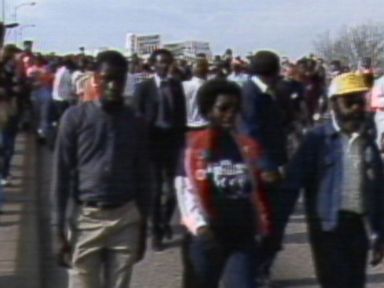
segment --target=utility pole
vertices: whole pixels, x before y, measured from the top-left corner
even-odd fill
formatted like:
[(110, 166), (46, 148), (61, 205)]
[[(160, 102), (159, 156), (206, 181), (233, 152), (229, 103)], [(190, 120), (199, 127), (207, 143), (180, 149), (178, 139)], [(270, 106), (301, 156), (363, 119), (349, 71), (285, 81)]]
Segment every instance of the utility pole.
[(6, 14), (5, 11), (6, 13), (5, 8), (6, 10), (5, 5), (5, 0), (2, 0), (2, 21), (5, 25), (6, 19), (5, 20), (6, 15), (5, 17)]

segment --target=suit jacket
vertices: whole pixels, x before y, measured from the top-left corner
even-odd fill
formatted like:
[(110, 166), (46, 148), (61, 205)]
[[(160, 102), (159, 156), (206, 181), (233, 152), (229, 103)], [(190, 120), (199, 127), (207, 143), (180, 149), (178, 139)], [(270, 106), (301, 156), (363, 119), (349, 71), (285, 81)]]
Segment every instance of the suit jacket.
[[(135, 90), (133, 102), (134, 107), (137, 113), (143, 116), (146, 120), (151, 128), (155, 128), (155, 125), (158, 113), (159, 99), (159, 90), (156, 85), (155, 79), (151, 78), (144, 81), (138, 85), (136, 90)], [(181, 82), (174, 79), (168, 79), (171, 92), (171, 106), (173, 110), (173, 121), (171, 131), (182, 134), (185, 132), (186, 122), (186, 109), (185, 98)]]
[(243, 87), (243, 108), (242, 127), (244, 132), (261, 143), (265, 150), (268, 164), (264, 169), (269, 170), (275, 170), (276, 166), (280, 166), (285, 164), (287, 160), (286, 141), (286, 134), (283, 116), (278, 103), (272, 99), (270, 95), (263, 93), (260, 89), (252, 80), (248, 80)]

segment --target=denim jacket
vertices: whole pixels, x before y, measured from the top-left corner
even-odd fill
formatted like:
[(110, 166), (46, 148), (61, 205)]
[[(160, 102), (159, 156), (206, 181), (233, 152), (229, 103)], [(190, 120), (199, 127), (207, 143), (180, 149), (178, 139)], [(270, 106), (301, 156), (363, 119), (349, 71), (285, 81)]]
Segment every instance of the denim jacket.
[[(315, 128), (307, 134), (301, 146), (288, 166), (287, 173), (287, 188), (296, 192), (296, 198), (300, 189), (304, 188), (305, 192), (308, 216), (320, 220), (323, 231), (330, 231), (337, 227), (338, 217), (341, 207), (343, 172), (343, 154), (342, 135), (336, 129), (330, 120), (329, 121)], [(384, 189), (383, 166), (379, 151), (374, 141), (374, 138), (367, 129), (362, 136), (363, 138), (363, 205), (371, 231), (380, 239), (384, 240)]]

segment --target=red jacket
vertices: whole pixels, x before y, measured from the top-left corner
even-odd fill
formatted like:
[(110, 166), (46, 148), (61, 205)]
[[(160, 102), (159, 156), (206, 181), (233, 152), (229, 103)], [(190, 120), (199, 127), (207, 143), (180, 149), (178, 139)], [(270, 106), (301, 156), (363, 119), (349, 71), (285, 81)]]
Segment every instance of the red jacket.
[[(209, 163), (209, 155), (216, 149), (218, 140), (220, 136), (221, 132), (215, 129), (207, 128), (207, 129), (195, 132), (191, 132), (187, 137), (187, 145), (184, 162), (186, 174), (192, 185), (194, 193), (196, 193), (198, 199), (204, 212), (209, 218), (214, 219), (217, 214), (216, 208), (213, 201), (212, 183), (209, 179), (206, 174)], [(256, 233), (260, 235), (265, 235), (270, 233), (272, 229), (270, 218), (270, 207), (267, 195), (263, 186), (263, 183), (260, 177), (261, 172), (258, 165), (263, 155), (263, 151), (259, 143), (247, 136), (239, 134), (233, 133), (234, 140), (238, 147), (244, 161), (250, 172), (252, 188), (251, 197), (257, 221)]]

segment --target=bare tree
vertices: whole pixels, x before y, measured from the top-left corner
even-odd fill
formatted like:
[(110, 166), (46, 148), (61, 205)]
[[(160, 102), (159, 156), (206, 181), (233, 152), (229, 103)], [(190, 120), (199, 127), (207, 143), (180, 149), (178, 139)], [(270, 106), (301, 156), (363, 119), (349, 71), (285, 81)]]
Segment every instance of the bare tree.
[(361, 60), (367, 57), (371, 58), (373, 65), (379, 65), (384, 64), (384, 24), (366, 24), (362, 25), (341, 29), (335, 37), (331, 37), (330, 31), (322, 34), (314, 41), (314, 47), (316, 52), (325, 59), (329, 61), (337, 59), (356, 68)]

